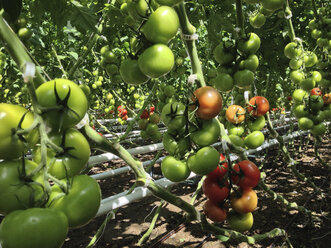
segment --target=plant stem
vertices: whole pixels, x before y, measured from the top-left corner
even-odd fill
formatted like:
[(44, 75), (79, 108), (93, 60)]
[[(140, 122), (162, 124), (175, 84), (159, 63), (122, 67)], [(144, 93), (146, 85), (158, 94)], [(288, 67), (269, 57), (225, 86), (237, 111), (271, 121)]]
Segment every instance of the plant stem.
[[(293, 41), (294, 41), (296, 37), (292, 21), (291, 17), (287, 18), (286, 17), (286, 21), (289, 29), (289, 36), (292, 42)], [(286, 10), (291, 11), (290, 8), (289, 3), (290, 2), (286, 1)]]
[(242, 0), (236, 0), (236, 18), (237, 26), (239, 29), (239, 36), (241, 39), (244, 33), (245, 28), (244, 27), (244, 17), (242, 7)]
[(196, 29), (190, 22), (187, 15), (184, 2), (182, 2), (177, 6), (175, 7), (175, 11), (176, 10), (179, 17), (180, 21), (182, 36), (183, 43), (184, 43), (191, 62), (192, 70), (192, 74), (196, 74), (199, 81), (201, 87), (206, 86), (206, 83), (203, 74), (202, 68), (198, 54), (198, 53), (195, 40), (191, 39), (188, 39), (190, 40), (184, 38), (185, 35), (191, 35), (195, 34), (196, 30)]
[(139, 246), (141, 246), (145, 241), (151, 234), (156, 224), (156, 222), (158, 218), (163, 207), (166, 203), (164, 200), (161, 200), (161, 202), (159, 206), (157, 208), (152, 220), (148, 229), (140, 239), (137, 244)]
[[(33, 61), (28, 54), (23, 44), (8, 24), (4, 19), (1, 13), (0, 15), (0, 37), (7, 49), (9, 53), (16, 63), (19, 69), (22, 70), (27, 61), (33, 63)], [(36, 88), (43, 83), (47, 81), (46, 80), (39, 72), (38, 68), (36, 68), (35, 79), (34, 77), (33, 81), (35, 88)]]

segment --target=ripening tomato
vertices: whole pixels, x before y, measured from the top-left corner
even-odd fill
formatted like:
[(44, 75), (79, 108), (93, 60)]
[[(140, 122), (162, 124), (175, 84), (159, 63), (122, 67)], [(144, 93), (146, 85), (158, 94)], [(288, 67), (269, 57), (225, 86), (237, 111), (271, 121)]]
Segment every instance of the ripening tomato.
[(255, 187), (258, 183), (260, 179), (260, 171), (258, 167), (252, 162), (248, 160), (243, 160), (238, 163), (233, 167), (232, 182), (242, 188), (251, 188)]
[(261, 96), (255, 96), (249, 100), (249, 104), (251, 104), (247, 106), (247, 111), (252, 115), (256, 117), (261, 116), (265, 114), (269, 111), (269, 103), (267, 99), (265, 97)]
[(321, 96), (322, 94), (322, 92), (320, 88), (314, 88), (310, 91), (310, 95), (316, 95)]
[(230, 122), (234, 124), (238, 124), (244, 121), (245, 119), (245, 114), (246, 112), (244, 108), (238, 105), (230, 105), (226, 111), (226, 119)]
[(326, 93), (328, 94), (324, 94), (323, 99), (323, 100), (325, 104), (331, 104), (331, 93)]
[(234, 210), (239, 213), (245, 213), (252, 212), (256, 209), (258, 201), (257, 195), (253, 189), (249, 188), (244, 188), (243, 190), (242, 188), (241, 196), (235, 196), (235, 194), (231, 195), (231, 205)]
[(223, 207), (220, 207), (215, 203), (209, 200), (208, 200), (204, 203), (203, 210), (204, 212), (207, 217), (214, 222), (223, 222), (227, 217), (227, 209)]
[(222, 98), (219, 92), (214, 88), (210, 86), (204, 86), (194, 91), (194, 95), (193, 100), (198, 102), (198, 108), (196, 111), (196, 115), (200, 118), (204, 120), (208, 120), (213, 118), (218, 115), (222, 108)]

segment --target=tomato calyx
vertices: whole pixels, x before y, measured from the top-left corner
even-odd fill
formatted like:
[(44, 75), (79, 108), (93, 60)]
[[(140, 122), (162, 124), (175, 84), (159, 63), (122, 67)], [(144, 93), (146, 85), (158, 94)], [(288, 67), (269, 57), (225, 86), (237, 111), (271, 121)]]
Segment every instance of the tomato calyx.
[(170, 107), (170, 113), (166, 114), (166, 116), (171, 118), (172, 119), (179, 116), (183, 116), (186, 114), (177, 114), (177, 112), (179, 107), (178, 105), (174, 106), (173, 103)]

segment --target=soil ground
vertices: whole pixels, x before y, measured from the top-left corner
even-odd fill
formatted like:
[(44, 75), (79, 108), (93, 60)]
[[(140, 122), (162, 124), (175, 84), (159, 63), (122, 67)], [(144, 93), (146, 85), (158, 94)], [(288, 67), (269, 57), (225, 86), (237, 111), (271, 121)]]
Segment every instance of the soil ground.
[[(296, 139), (293, 144), (288, 146), (292, 156), (298, 163), (297, 169), (302, 173), (310, 177), (317, 186), (321, 188), (321, 194), (315, 194), (313, 188), (293, 175), (276, 147), (265, 150), (255, 158), (250, 159), (259, 165), (263, 163), (263, 170), (267, 176), (265, 181), (268, 186), (291, 202), (296, 202), (299, 206), (304, 206), (313, 213), (311, 220), (304, 214), (294, 210), (288, 211), (259, 188), (255, 188), (259, 198), (258, 208), (254, 213), (254, 224), (251, 230), (244, 234), (251, 235), (262, 234), (275, 228), (280, 228), (286, 230), (290, 242), (294, 248), (308, 247), (331, 248), (331, 217), (330, 210), (331, 206), (330, 179), (328, 171), (324, 168), (314, 156), (313, 143), (308, 137), (304, 139)], [(151, 234), (142, 247), (201, 247), (206, 248), (237, 247), (241, 248), (250, 247), (290, 247), (283, 237), (267, 239), (252, 245), (234, 240), (226, 243), (220, 241), (212, 235), (201, 230), (200, 225), (195, 222), (181, 224), (185, 222), (181, 210), (168, 203), (161, 211), (155, 227)], [(103, 234), (94, 247), (100, 248), (111, 247), (115, 248), (136, 247), (137, 242), (147, 230), (154, 215), (156, 207), (161, 203), (158, 198), (152, 196), (120, 208), (117, 212), (115, 218), (110, 220), (104, 229)], [(94, 219), (87, 225), (70, 231), (63, 248), (78, 248), (87, 246), (106, 216), (101, 216)], [(130, 188), (134, 182), (134, 177), (132, 173), (126, 173), (119, 176), (100, 181), (103, 197), (107, 197), (121, 192)], [(172, 188), (173, 193), (189, 202), (199, 180), (193, 180), (189, 182), (180, 183)], [(319, 150), (321, 156), (325, 161), (330, 162), (330, 151), (331, 147), (329, 138), (323, 142)], [(120, 161), (116, 161), (94, 168), (91, 174), (100, 172), (112, 168), (112, 169), (125, 165)], [(205, 196), (200, 192), (195, 203), (198, 210), (202, 210), (203, 204), (206, 200)], [(143, 161), (153, 158), (154, 154), (146, 154), (137, 157)], [(159, 165), (157, 163), (153, 175), (160, 177)], [(174, 233), (166, 239), (165, 235), (170, 232)], [(221, 226), (227, 227), (227, 222)], [(163, 243), (159, 240), (163, 238)]]

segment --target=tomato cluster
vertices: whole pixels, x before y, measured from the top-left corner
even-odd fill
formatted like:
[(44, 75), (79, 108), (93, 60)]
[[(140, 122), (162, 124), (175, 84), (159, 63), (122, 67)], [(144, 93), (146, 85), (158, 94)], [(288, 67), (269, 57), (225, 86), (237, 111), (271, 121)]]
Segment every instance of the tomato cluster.
[(269, 104), (268, 100), (264, 97), (260, 96), (255, 96), (250, 99), (247, 103), (245, 108), (239, 105), (233, 104), (228, 107), (225, 113), (225, 119), (221, 117), (220, 119), (225, 125), (227, 129), (231, 143), (237, 146), (250, 149), (255, 149), (260, 146), (264, 143), (264, 136), (261, 131), (265, 125), (265, 119), (264, 115), (269, 111)]
[(149, 110), (145, 109), (143, 111), (138, 122), (139, 129), (141, 129), (141, 130), (140, 134), (143, 140), (148, 140), (150, 139), (155, 142), (159, 141), (162, 139), (162, 135), (158, 128), (158, 125), (160, 121), (160, 116), (159, 114), (155, 112), (155, 107), (151, 106)]
[[(187, 179), (189, 173), (186, 171), (191, 171), (199, 175), (205, 175), (212, 171), (216, 168), (219, 161), (219, 156), (217, 150), (211, 146), (214, 143), (220, 138), (220, 127), (215, 117), (220, 113), (222, 106), (222, 98), (218, 91), (208, 85), (195, 90), (191, 99), (193, 103), (186, 107), (183, 103), (176, 101), (174, 102), (170, 101), (162, 108), (161, 119), (168, 129), (163, 138), (163, 144), (165, 149), (173, 159), (168, 159), (163, 161), (161, 167), (164, 176), (170, 180), (178, 180), (176, 176), (179, 166), (184, 173), (179, 173), (182, 175), (181, 180)], [(180, 161), (177, 166), (174, 165), (176, 161)]]
[[(77, 175), (82, 171), (90, 156), (90, 146), (84, 135), (75, 127), (85, 115), (87, 110), (87, 99), (81, 88), (71, 81), (63, 79), (55, 79), (40, 85), (36, 90), (36, 99), (44, 122), (38, 124), (47, 126), (38, 130), (34, 113), (20, 106), (2, 103), (0, 105), (1, 142), (0, 147), (0, 215), (6, 215), (0, 226), (0, 235), (2, 247), (61, 247), (66, 237), (69, 228), (75, 228), (87, 224), (96, 214), (99, 208), (101, 200), (101, 193), (99, 185), (95, 180), (86, 175)], [(28, 150), (32, 153), (32, 161), (24, 156)], [(48, 136), (46, 141), (44, 135)]]
[[(207, 217), (214, 222), (222, 222), (227, 219), (231, 228), (237, 231), (243, 232), (250, 229), (253, 224), (253, 219), (252, 212), (257, 208), (257, 196), (253, 188), (258, 184), (260, 177), (260, 171), (254, 163), (248, 160), (241, 161), (233, 166), (229, 168), (228, 163), (224, 162), (225, 158), (221, 153), (220, 157), (221, 163), (215, 170), (208, 174), (205, 180), (204, 180), (202, 188), (204, 193), (208, 199), (204, 204), (203, 209)], [(233, 209), (228, 214), (229, 206)]]
[[(130, 58), (125, 60), (120, 67), (120, 73), (124, 81), (129, 84), (141, 84), (147, 82), (149, 78), (158, 78), (165, 75), (171, 71), (175, 64), (175, 60), (173, 52), (167, 45), (177, 33), (179, 28), (179, 18), (171, 4), (161, 5), (155, 2), (149, 6), (146, 1), (142, 0), (134, 1), (130, 0), (122, 4), (121, 8), (123, 13), (127, 15), (126, 19), (126, 23), (143, 35), (146, 40), (141, 43), (143, 43), (140, 47), (139, 40), (135, 46), (142, 48), (137, 50), (136, 58)], [(148, 20), (143, 23), (143, 18)], [(150, 8), (155, 11), (150, 12)]]

